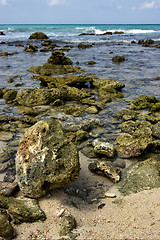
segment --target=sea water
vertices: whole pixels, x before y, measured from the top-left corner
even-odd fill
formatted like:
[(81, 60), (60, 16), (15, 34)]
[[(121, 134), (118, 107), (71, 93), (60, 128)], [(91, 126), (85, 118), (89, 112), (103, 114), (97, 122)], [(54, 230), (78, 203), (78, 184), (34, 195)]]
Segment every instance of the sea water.
[[(25, 53), (24, 48), (27, 44), (34, 44), (41, 48), (42, 48), (40, 40), (29, 40), (29, 36), (35, 32), (43, 32), (52, 40), (57, 44), (57, 48), (61, 48), (67, 45), (72, 45), (69, 51), (64, 53), (73, 61), (73, 65), (76, 65), (77, 61), (79, 62), (79, 66), (84, 69), (87, 73), (93, 74), (100, 78), (109, 78), (123, 82), (125, 85), (123, 92), (125, 97), (117, 102), (115, 101), (107, 105), (106, 109), (101, 112), (97, 117), (104, 121), (108, 121), (107, 116), (109, 116), (110, 121), (113, 114), (126, 107), (126, 100), (132, 100), (144, 94), (149, 96), (153, 95), (160, 99), (160, 80), (156, 79), (156, 77), (160, 77), (160, 48), (148, 47), (144, 47), (138, 43), (138, 40), (154, 39), (156, 45), (160, 44), (160, 24), (147, 24), (143, 25), (133, 24), (64, 24), (7, 24), (5, 25), (0, 25), (0, 30), (6, 35), (0, 35), (0, 43), (5, 43), (0, 45), (0, 52), (18, 52), (15, 55), (6, 57), (0, 57), (0, 87), (12, 89), (28, 88), (39, 87), (39, 82), (32, 79), (32, 74), (26, 70), (33, 66), (42, 66), (47, 60), (51, 53), (47, 52)], [(119, 64), (112, 63), (112, 58), (117, 55), (124, 56), (126, 60)], [(92, 48), (80, 49), (77, 47), (80, 42), (92, 44)], [(7, 114), (15, 114), (16, 111), (14, 107), (6, 106)], [(7, 83), (8, 77), (17, 76), (12, 84)], [(86, 61), (96, 61), (96, 65), (86, 65)], [(20, 87), (15, 87), (15, 82), (21, 82), (24, 84)], [(107, 32), (112, 32), (112, 35), (102, 35)], [(24, 47), (16, 47), (17, 43), (22, 44)], [(125, 33), (123, 34), (114, 34), (116, 31)], [(4, 107), (4, 102), (2, 99), (0, 105)], [(9, 68), (5, 67), (10, 64)]]

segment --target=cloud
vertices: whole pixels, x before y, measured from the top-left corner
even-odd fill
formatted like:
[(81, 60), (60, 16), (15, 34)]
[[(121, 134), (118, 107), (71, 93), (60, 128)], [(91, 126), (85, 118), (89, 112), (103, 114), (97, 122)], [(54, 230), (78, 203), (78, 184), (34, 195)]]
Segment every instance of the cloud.
[(141, 7), (141, 9), (149, 9), (156, 8), (160, 8), (160, 0), (153, 0), (150, 2), (145, 2)]
[(0, 5), (4, 5), (3, 6), (7, 5), (7, 0), (0, 0)]
[(47, 1), (49, 6), (53, 6), (64, 5), (68, 5), (69, 3), (65, 0), (49, 0)]
[(120, 11), (122, 8), (123, 8), (121, 4), (118, 4), (117, 7)]
[(130, 9), (133, 11), (137, 10), (136, 9), (136, 7), (134, 6)]

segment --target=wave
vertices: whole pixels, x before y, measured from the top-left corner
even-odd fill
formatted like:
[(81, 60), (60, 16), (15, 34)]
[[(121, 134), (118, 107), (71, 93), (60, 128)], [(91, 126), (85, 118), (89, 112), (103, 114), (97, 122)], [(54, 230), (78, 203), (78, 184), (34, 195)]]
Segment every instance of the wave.
[(94, 34), (104, 34), (106, 31), (99, 29), (95, 28), (97, 27), (91, 26), (93, 27), (76, 27), (75, 29), (79, 31), (80, 30), (81, 30), (80, 33), (88, 33), (91, 34), (89, 33)]
[(131, 30), (126, 30), (125, 33), (134, 34), (142, 34), (155, 33), (160, 32), (160, 31), (150, 30), (136, 29), (129, 29)]

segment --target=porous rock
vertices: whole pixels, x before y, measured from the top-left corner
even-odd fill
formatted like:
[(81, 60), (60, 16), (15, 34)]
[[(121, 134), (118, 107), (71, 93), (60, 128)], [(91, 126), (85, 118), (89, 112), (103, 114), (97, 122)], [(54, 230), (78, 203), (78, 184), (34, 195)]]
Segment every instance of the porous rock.
[(154, 125), (153, 124), (152, 131), (152, 135), (157, 138), (160, 139), (160, 120), (159, 122)]
[(127, 172), (127, 176), (121, 180), (121, 181), (119, 184), (119, 191), (125, 195), (129, 195), (129, 194), (134, 192), (135, 193), (143, 190), (147, 188), (156, 188), (160, 187), (160, 161), (158, 160), (158, 156), (154, 154), (152, 154), (145, 157), (147, 158), (143, 161), (138, 162), (135, 164), (130, 166)]
[(9, 221), (7, 217), (8, 216), (4, 216), (6, 215), (0, 212), (0, 240), (1, 238), (4, 239), (9, 240), (13, 239), (13, 230), (12, 226)]
[(94, 152), (100, 154), (107, 156), (105, 157), (113, 158), (115, 154), (115, 150), (113, 144), (110, 143), (102, 140), (100, 139), (95, 139), (92, 144), (94, 147)]
[(24, 136), (20, 142), (16, 158), (16, 164), (17, 176), (18, 184), (20, 188), (24, 195), (34, 198), (37, 198), (45, 194), (48, 190), (63, 187), (74, 181), (78, 178), (80, 169), (79, 158), (77, 149), (75, 145), (68, 140), (65, 136), (61, 125), (56, 119), (51, 118), (44, 121), (40, 121), (34, 125), (25, 132)]
[(30, 35), (29, 39), (48, 39), (48, 36), (42, 32), (37, 32), (33, 33), (32, 35)]
[(108, 178), (113, 182), (115, 183), (119, 182), (121, 177), (121, 173), (120, 169), (116, 168), (112, 166), (107, 165), (107, 163), (103, 161), (104, 162), (98, 161), (93, 161), (95, 162), (91, 162), (88, 167), (91, 172), (96, 173), (100, 175), (104, 175)]

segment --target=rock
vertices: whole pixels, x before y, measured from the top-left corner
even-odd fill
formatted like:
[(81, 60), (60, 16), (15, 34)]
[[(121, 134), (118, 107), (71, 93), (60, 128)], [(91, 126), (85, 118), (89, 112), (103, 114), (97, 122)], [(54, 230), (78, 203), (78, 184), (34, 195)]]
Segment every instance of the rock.
[(120, 178), (121, 172), (118, 168), (115, 168), (111, 166), (107, 165), (107, 163), (103, 161), (104, 162), (97, 161), (93, 161), (95, 162), (90, 163), (88, 167), (91, 172), (96, 173), (101, 175), (105, 175), (108, 178), (113, 182), (115, 183), (119, 182), (121, 177)]
[(13, 182), (15, 183), (5, 182), (0, 181), (0, 194), (4, 194), (2, 195), (7, 196), (13, 195), (11, 194), (16, 190), (18, 186), (17, 183)]
[(39, 220), (43, 221), (47, 218), (46, 217), (44, 213), (39, 207), (37, 200), (28, 198), (20, 197), (22, 198), (6, 197), (0, 194), (0, 207), (5, 208), (3, 209), (8, 209), (9, 214), (11, 214), (14, 218), (14, 222), (17, 224), (24, 222), (34, 222)]
[(89, 44), (79, 43), (78, 46), (79, 49), (84, 49), (93, 47), (92, 46), (92, 44)]
[(115, 31), (114, 34), (124, 34), (124, 32), (122, 31)]
[(78, 179), (80, 168), (78, 152), (76, 146), (72, 143), (65, 137), (64, 133), (60, 124), (57, 120), (51, 118), (44, 121), (40, 121), (34, 125), (25, 132), (24, 136), (20, 142), (16, 158), (16, 162), (17, 178), (18, 184), (23, 194), (33, 198), (37, 198), (45, 194), (48, 190), (63, 187), (74, 181)]
[(125, 61), (125, 57), (123, 56), (116, 56), (112, 58), (112, 61), (115, 63), (119, 63)]
[(158, 122), (152, 126), (152, 135), (157, 138), (160, 139), (160, 121)]
[(131, 102), (130, 101), (131, 106), (135, 109), (143, 109), (147, 108), (151, 109), (154, 105), (154, 104), (159, 102), (159, 101), (156, 97), (152, 96), (148, 97), (150, 96), (143, 95), (141, 96), (138, 98), (137, 98)]
[(85, 140), (89, 138), (89, 134), (87, 132), (80, 129), (81, 130), (79, 130), (75, 132), (70, 132), (66, 133), (66, 134), (70, 141), (74, 142), (75, 144), (80, 143), (80, 142)]
[(128, 194), (135, 193), (141, 191), (142, 191), (146, 188), (156, 188), (160, 187), (160, 162), (157, 155), (150, 155), (149, 157), (148, 155), (144, 161), (137, 162), (136, 164), (130, 166), (127, 172), (127, 177), (123, 178), (119, 184), (119, 191), (125, 195), (130, 195)]
[(105, 194), (106, 199), (107, 198), (115, 198), (116, 196), (116, 194), (115, 193), (107, 192)]
[(37, 32), (33, 33), (32, 35), (30, 35), (29, 39), (49, 39), (49, 37), (45, 34), (41, 32)]
[(69, 235), (71, 234), (73, 229), (75, 229), (77, 225), (76, 220), (73, 216), (69, 214), (70, 215), (65, 215), (61, 217), (60, 222), (60, 236), (64, 236)]
[(5, 52), (1, 53), (0, 52), (0, 56), (11, 56), (15, 54), (18, 54), (18, 52), (13, 52), (11, 53)]
[(95, 65), (97, 63), (94, 61), (88, 61), (84, 64), (89, 65)]
[(63, 52), (64, 51), (58, 50), (53, 50), (51, 55), (46, 63), (41, 67), (42, 66), (35, 67), (31, 67), (28, 71), (45, 76), (55, 75), (59, 75), (71, 73), (81, 73), (84, 71), (78, 67), (73, 67), (72, 62), (68, 57), (67, 58)]
[(87, 108), (86, 111), (87, 112), (91, 114), (97, 114), (98, 112), (98, 108), (97, 110), (96, 106), (91, 106)]
[(114, 33), (110, 32), (106, 32), (102, 34), (100, 35), (112, 35)]
[(3, 36), (1, 35), (5, 35), (3, 31), (0, 31), (0, 35)]
[(94, 147), (94, 151), (95, 153), (104, 155), (109, 158), (113, 158), (115, 154), (115, 150), (113, 144), (112, 144), (108, 142), (106, 142), (100, 139), (95, 139), (92, 143), (92, 144)]
[(8, 141), (12, 139), (13, 137), (13, 133), (4, 131), (0, 131), (0, 140), (3, 141)]
[(4, 93), (3, 97), (7, 103), (14, 101), (16, 97), (17, 93), (17, 91), (15, 90), (8, 90)]
[(0, 239), (4, 239), (9, 240), (13, 239), (13, 228), (8, 219), (5, 215), (6, 214), (4, 214), (0, 212)]
[(154, 140), (150, 143), (149, 144), (147, 148), (147, 151), (153, 153), (159, 154), (160, 152), (160, 140), (158, 139), (159, 140)]
[(118, 112), (120, 113), (114, 114), (114, 117), (119, 119), (123, 121), (134, 120), (136, 120), (137, 116), (138, 115), (136, 111), (132, 110), (121, 110), (123, 111)]
[(139, 39), (138, 44), (142, 44), (144, 46), (148, 46), (154, 44), (154, 40), (150, 39), (146, 40), (140, 40)]
[(151, 141), (151, 138), (146, 137), (142, 136), (138, 137), (134, 137), (131, 135), (127, 133), (125, 133), (117, 137), (116, 142), (115, 140), (114, 146), (117, 152), (119, 157), (122, 158), (127, 158), (139, 156), (143, 154), (148, 145)]
[(29, 52), (34, 52), (38, 51), (38, 47), (32, 44), (30, 45), (26, 47), (25, 47), (24, 51)]

